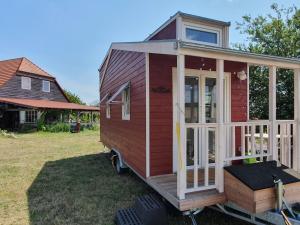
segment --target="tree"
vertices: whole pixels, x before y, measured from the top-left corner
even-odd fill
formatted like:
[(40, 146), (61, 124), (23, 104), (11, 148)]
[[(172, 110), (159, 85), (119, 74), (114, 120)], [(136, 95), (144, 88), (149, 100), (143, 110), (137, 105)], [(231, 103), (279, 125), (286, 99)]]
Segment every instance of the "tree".
[[(239, 49), (256, 53), (287, 57), (300, 57), (300, 10), (295, 6), (286, 8), (280, 7), (276, 4), (271, 4), (272, 13), (265, 16), (258, 16), (253, 18), (249, 15), (243, 16), (243, 21), (237, 24), (237, 28), (241, 34), (245, 34), (247, 36), (246, 43), (240, 44), (235, 44), (234, 47)], [(268, 68), (256, 66), (252, 66), (250, 69), (251, 74), (250, 81), (250, 118), (268, 119)], [(277, 72), (277, 119), (289, 119), (293, 118), (293, 100), (294, 96), (293, 85), (293, 71), (282, 68), (281, 67)]]
[(79, 96), (67, 90), (64, 90), (64, 92), (68, 98), (70, 102), (83, 105), (86, 105), (86, 103), (85, 103), (81, 100)]

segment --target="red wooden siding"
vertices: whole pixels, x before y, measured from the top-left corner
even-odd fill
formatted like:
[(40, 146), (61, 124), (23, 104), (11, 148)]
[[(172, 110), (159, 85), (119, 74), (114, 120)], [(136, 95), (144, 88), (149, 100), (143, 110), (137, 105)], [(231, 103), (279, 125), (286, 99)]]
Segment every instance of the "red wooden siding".
[(152, 40), (163, 40), (172, 39), (176, 39), (176, 20), (175, 20), (172, 22), (163, 29), (160, 31), (155, 35), (151, 38), (149, 39)]
[[(114, 94), (120, 87), (123, 84), (130, 81), (130, 90), (131, 106), (130, 120), (122, 120), (122, 108), (121, 104), (111, 104), (111, 119), (106, 119), (106, 112), (105, 101), (101, 104), (100, 115), (101, 135), (100, 133), (101, 140), (107, 147), (119, 150), (122, 154), (125, 160), (136, 172), (145, 177), (146, 173), (145, 142), (146, 106), (145, 77), (145, 54), (141, 53), (125, 51), (113, 50), (108, 66), (101, 90), (101, 97), (105, 96), (107, 93)], [(121, 100), (121, 95), (116, 99), (117, 100)]]
[[(160, 55), (154, 54), (149, 54), (149, 66), (150, 82), (149, 86), (150, 98), (150, 174), (151, 176), (155, 175), (171, 173), (172, 171), (172, 123), (173, 119), (172, 108), (172, 67), (176, 67), (176, 56), (170, 56)], [(161, 87), (166, 88), (169, 92), (163, 93), (156, 92), (153, 90)]]
[[(171, 173), (172, 173), (172, 138), (173, 133), (172, 110), (172, 67), (176, 67), (176, 56), (171, 56), (154, 54), (150, 54), (149, 60), (150, 76), (150, 176)], [(232, 102), (231, 106), (232, 110), (232, 121), (246, 121), (247, 117), (247, 85), (246, 81), (241, 81), (236, 77), (236, 73), (242, 70), (246, 70), (246, 64), (226, 61), (224, 71), (232, 73), (231, 80), (231, 96)], [(185, 63), (186, 68), (192, 69), (215, 70), (216, 68), (216, 60), (211, 59), (186, 56)], [(170, 90), (165, 93), (159, 93), (154, 91), (162, 86), (166, 90)], [(240, 141), (236, 143), (239, 144)]]

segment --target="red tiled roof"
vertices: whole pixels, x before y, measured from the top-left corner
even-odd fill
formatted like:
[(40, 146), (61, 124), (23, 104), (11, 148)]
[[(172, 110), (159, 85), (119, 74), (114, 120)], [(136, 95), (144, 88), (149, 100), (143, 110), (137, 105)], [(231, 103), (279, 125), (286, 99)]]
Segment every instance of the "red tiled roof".
[(23, 72), (29, 73), (42, 76), (47, 77), (53, 78), (53, 76), (52, 76), (42, 69), (35, 64), (31, 62), (31, 61), (24, 57), (23, 56), (22, 61), (18, 69), (18, 71)]
[(26, 58), (24, 57), (23, 57), (21, 58), (12, 59), (8, 60), (0, 61), (0, 86), (4, 85), (6, 82), (18, 72), (21, 72), (33, 74), (40, 76), (51, 78), (55, 78), (49, 74), (36, 65)]
[(65, 109), (69, 110), (86, 111), (99, 111), (99, 108), (90, 106), (82, 105), (77, 104), (73, 103), (62, 102), (45, 100), (28, 99), (12, 98), (0, 98), (0, 103), (4, 103), (16, 105), (23, 107), (41, 109)]
[(14, 59), (8, 60), (0, 61), (0, 86), (1, 86), (7, 82), (13, 75), (15, 75), (21, 63), (22, 59), (23, 58), (16, 58), (18, 59)]

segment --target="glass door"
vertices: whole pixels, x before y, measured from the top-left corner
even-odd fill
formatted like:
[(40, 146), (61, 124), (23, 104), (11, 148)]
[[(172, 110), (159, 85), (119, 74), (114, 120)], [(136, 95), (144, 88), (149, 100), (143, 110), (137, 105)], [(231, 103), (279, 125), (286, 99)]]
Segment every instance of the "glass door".
[[(200, 91), (200, 81), (199, 77), (187, 76), (185, 78), (185, 122), (188, 123), (199, 123), (199, 117), (200, 113), (199, 112), (200, 104), (199, 99)], [(187, 129), (187, 140), (186, 138), (187, 144), (187, 166), (193, 166), (194, 164), (194, 131), (192, 128), (188, 128), (190, 129)]]

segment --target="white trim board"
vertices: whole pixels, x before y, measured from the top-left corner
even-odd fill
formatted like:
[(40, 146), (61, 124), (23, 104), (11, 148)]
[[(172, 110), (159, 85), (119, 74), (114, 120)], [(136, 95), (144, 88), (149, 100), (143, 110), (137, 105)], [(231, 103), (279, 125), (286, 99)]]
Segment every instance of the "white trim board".
[(146, 62), (145, 67), (146, 65), (146, 74), (145, 78), (146, 86), (146, 176), (147, 178), (150, 177), (150, 89), (149, 70), (149, 53), (145, 53), (145, 58)]

